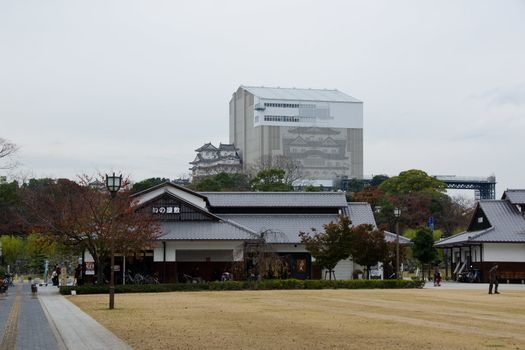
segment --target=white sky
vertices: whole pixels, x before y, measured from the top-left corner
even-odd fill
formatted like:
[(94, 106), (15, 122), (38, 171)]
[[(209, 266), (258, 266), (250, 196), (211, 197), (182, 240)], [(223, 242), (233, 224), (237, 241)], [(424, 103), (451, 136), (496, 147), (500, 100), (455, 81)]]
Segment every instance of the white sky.
[(363, 101), (365, 110), (364, 173), (396, 175), (402, 170), (417, 168), (432, 174), (445, 174), (485, 176), (496, 174), (498, 197), (505, 188), (525, 188), (523, 138), (525, 127), (525, 1), (304, 1), (92, 1), (0, 1), (0, 136), (20, 145), (20, 172), (33, 176), (70, 177), (83, 173), (121, 171), (136, 180), (152, 177), (175, 178), (187, 173), (196, 149), (206, 142), (228, 143), (228, 104), (232, 94), (240, 84), (308, 88), (336, 88)]

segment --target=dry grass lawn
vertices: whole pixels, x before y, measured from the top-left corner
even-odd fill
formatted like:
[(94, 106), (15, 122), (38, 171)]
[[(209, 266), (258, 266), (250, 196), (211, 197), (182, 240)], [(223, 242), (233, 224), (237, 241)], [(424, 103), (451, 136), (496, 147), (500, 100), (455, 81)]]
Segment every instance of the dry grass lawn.
[(442, 349), (525, 349), (525, 293), (521, 291), (506, 291), (500, 295), (487, 295), (485, 290), (442, 290), (437, 288), (417, 290), (314, 290), (194, 292), (116, 295), (116, 310), (107, 310), (108, 295), (94, 295), (69, 297), (73, 302), (136, 349)]

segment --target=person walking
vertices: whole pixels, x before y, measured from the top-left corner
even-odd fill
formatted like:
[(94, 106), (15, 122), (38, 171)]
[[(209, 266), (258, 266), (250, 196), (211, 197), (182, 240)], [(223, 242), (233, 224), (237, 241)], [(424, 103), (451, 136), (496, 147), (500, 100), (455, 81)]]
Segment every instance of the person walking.
[(81, 263), (79, 263), (76, 268), (75, 271), (75, 285), (79, 286), (83, 285), (83, 267)]
[(498, 265), (496, 264), (494, 264), (492, 268), (489, 271), (489, 289), (488, 294), (492, 294), (493, 287), (494, 285), (494, 294), (500, 294), (498, 291), (498, 286), (497, 273)]

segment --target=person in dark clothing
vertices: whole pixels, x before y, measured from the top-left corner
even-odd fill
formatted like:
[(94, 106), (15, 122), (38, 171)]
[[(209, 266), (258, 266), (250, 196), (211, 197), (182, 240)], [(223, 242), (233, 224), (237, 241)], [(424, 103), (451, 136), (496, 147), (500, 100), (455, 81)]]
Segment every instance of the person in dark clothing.
[(52, 275), (52, 285), (55, 286), (59, 286), (59, 279), (61, 271), (60, 267), (57, 264), (53, 270)]
[(498, 266), (499, 265), (495, 264), (494, 265), (489, 271), (489, 289), (488, 294), (492, 294), (493, 287), (494, 285), (494, 293), (496, 294), (500, 294), (498, 291), (498, 287), (497, 272)]
[(75, 271), (75, 281), (77, 286), (79, 286), (83, 285), (83, 268), (82, 264), (79, 263), (76, 268)]

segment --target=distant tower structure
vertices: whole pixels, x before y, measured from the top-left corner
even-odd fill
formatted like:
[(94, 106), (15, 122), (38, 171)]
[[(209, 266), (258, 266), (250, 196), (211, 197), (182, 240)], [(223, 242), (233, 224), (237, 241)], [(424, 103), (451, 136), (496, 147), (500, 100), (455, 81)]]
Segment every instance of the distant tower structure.
[(234, 94), (230, 102), (230, 123), (229, 128), (230, 142), (237, 146), (245, 169), (262, 159), (275, 156), (283, 156), (298, 161), (302, 166), (307, 180), (333, 180), (338, 177), (363, 178), (363, 102), (337, 90), (316, 89), (277, 88), (240, 86)]
[(239, 173), (242, 169), (242, 163), (236, 148), (233, 144), (220, 144), (218, 148), (211, 143), (207, 143), (195, 150), (197, 155), (194, 161), (189, 163), (193, 165), (190, 169), (194, 178), (199, 177), (215, 175), (222, 172), (229, 173)]

